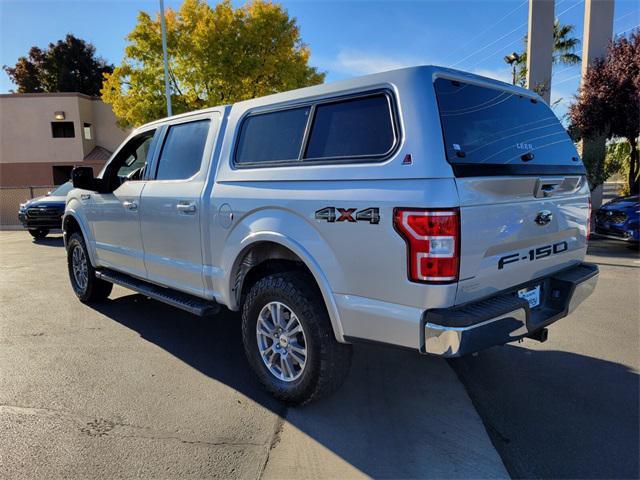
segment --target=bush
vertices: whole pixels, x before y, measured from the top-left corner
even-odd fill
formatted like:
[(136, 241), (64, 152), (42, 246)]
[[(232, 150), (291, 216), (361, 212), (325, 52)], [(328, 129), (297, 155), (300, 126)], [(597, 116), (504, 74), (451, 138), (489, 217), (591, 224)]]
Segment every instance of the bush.
[(628, 141), (624, 139), (617, 139), (609, 143), (606, 148), (605, 161), (605, 169), (607, 179), (613, 176), (617, 176), (622, 178), (624, 182), (618, 193), (621, 195), (630, 195), (630, 188), (627, 180), (629, 175), (629, 171), (631, 154), (631, 147)]

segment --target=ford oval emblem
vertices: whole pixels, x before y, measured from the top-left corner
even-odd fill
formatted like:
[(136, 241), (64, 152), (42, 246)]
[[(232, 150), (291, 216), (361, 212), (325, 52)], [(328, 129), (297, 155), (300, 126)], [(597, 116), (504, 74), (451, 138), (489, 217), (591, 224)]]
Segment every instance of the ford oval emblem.
[(548, 210), (543, 210), (539, 212), (535, 218), (535, 222), (539, 225), (547, 225), (552, 220), (553, 216), (552, 212)]

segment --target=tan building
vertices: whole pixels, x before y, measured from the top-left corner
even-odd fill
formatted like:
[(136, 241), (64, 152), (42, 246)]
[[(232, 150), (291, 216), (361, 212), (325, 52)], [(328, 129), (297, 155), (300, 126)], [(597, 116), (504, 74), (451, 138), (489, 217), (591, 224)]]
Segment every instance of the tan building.
[(100, 100), (80, 93), (36, 93), (32, 94), (0, 94), (0, 187), (17, 187), (61, 184), (68, 180), (73, 166), (78, 165), (93, 166), (96, 174), (111, 154), (126, 137), (128, 132), (118, 127), (111, 107)]

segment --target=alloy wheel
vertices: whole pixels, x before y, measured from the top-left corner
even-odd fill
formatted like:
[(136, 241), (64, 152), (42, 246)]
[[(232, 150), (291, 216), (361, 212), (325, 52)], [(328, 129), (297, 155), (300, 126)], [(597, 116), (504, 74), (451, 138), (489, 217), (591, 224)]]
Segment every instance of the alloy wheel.
[(292, 382), (301, 376), (305, 368), (308, 356), (307, 351), (307, 344), (303, 327), (295, 313), (286, 305), (280, 302), (274, 301), (264, 306), (259, 313), (256, 328), (257, 345), (263, 362), (271, 374), (280, 380), (287, 382)]
[(84, 251), (81, 246), (77, 245), (73, 248), (72, 257), (72, 266), (74, 279), (77, 285), (80, 289), (84, 291), (87, 287), (88, 283), (88, 265), (86, 257)]

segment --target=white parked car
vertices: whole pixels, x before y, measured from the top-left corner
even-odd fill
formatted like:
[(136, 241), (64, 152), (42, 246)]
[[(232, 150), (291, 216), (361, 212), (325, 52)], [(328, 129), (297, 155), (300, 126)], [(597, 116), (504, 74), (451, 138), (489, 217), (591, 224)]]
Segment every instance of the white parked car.
[(548, 325), (572, 312), (596, 287), (598, 267), (584, 263), (591, 205), (584, 167), (564, 128), (541, 98), (529, 90), (455, 70), (426, 66), (398, 70), (292, 91), (163, 119), (135, 129), (96, 178), (86, 166), (73, 170), (74, 189), (67, 198), (64, 227), (71, 285), (82, 302), (105, 300), (114, 282), (198, 315), (213, 314), (222, 306), (242, 313), (244, 349), (259, 378), (276, 397), (292, 403), (303, 403), (337, 389), (349, 369), (352, 342), (367, 340), (411, 348), (425, 354), (453, 357), (528, 337), (545, 341)]

